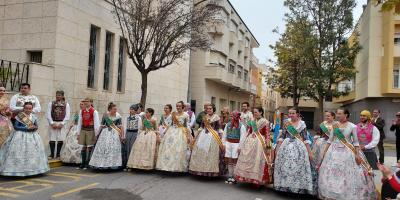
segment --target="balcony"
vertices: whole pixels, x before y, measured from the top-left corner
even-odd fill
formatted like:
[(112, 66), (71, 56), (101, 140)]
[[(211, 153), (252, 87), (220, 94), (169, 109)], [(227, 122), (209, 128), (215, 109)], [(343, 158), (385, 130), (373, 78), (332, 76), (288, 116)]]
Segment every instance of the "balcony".
[(355, 91), (352, 91), (347, 94), (348, 95), (337, 97), (338, 98), (333, 98), (333, 103), (343, 103), (347, 102), (352, 101), (355, 99), (356, 95)]
[(230, 38), (229, 43), (232, 44), (237, 44), (238, 42), (238, 40), (237, 33), (231, 30), (230, 33)]
[(1, 60), (0, 58), (0, 80), (1, 84), (5, 87), (7, 91), (17, 92), (19, 91), (19, 87), (21, 83), (28, 83), (29, 81), (29, 75), (30, 66), (29, 64), (13, 62), (11, 61)]
[(395, 43), (394, 46), (393, 56), (396, 57), (400, 57), (400, 43)]
[(211, 66), (208, 66), (204, 73), (205, 80), (206, 79), (211, 80), (224, 85), (231, 87), (237, 88), (244, 92), (250, 92), (249, 83), (249, 82), (239, 78), (238, 77), (237, 73), (233, 73), (229, 72), (226, 68), (218, 67), (215, 65)]
[(250, 88), (250, 92), (253, 94), (257, 94), (257, 86), (255, 84), (251, 84)]

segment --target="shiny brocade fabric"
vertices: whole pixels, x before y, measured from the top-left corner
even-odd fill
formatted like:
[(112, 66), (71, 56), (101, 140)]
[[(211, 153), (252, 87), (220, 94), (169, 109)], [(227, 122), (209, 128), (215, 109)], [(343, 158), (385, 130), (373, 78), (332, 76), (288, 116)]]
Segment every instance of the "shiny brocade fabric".
[[(203, 176), (220, 176), (220, 164), (221, 156), (220, 148), (216, 140), (210, 132), (205, 128), (203, 123), (202, 123), (200, 132), (195, 142), (191, 156), (189, 170), (191, 174)], [(210, 125), (218, 134), (220, 131), (220, 118), (216, 115), (209, 117), (207, 114), (207, 117), (210, 121)], [(219, 134), (218, 137), (222, 137)]]
[[(241, 147), (241, 152), (239, 156), (237, 164), (234, 173), (236, 181), (243, 182), (251, 183), (259, 185), (268, 184), (272, 182), (270, 179), (270, 171), (272, 173), (269, 168), (266, 160), (264, 154), (263, 146), (253, 131), (250, 126), (248, 133), (249, 133), (245, 141)], [(261, 119), (257, 121), (257, 127), (266, 145), (269, 139), (268, 134), (268, 122), (265, 118), (261, 118)], [(271, 158), (272, 151), (271, 149), (267, 149), (268, 155), (266, 155), (269, 163), (273, 162)]]
[(179, 127), (174, 122), (172, 126), (167, 129), (161, 142), (158, 152), (157, 160), (156, 169), (164, 171), (177, 172), (188, 172), (188, 161), (190, 153), (189, 146), (187, 141), (187, 137), (190, 133), (186, 135), (185, 131), (188, 131), (187, 124), (189, 120), (189, 116), (185, 113), (176, 116), (179, 122), (184, 127)]
[[(150, 170), (155, 168), (155, 161), (157, 149), (157, 135), (155, 131), (156, 129), (156, 121), (157, 120), (153, 119), (149, 121), (152, 125), (152, 128), (146, 128), (145, 125), (142, 125), (142, 129), (139, 133), (134, 144), (133, 145), (132, 150), (130, 154), (127, 166), (129, 168), (134, 168), (139, 169)], [(143, 122), (147, 120), (145, 118)]]
[[(330, 146), (321, 165), (319, 172), (318, 184), (319, 196), (322, 198), (326, 199), (349, 200), (347, 199), (368, 200), (377, 199), (377, 193), (374, 184), (373, 177), (367, 175), (363, 168), (355, 163), (355, 157), (352, 151), (346, 147), (335, 137), (334, 138)], [(343, 134), (349, 142), (358, 144), (357, 137), (354, 124), (348, 122), (347, 126), (340, 129)], [(359, 155), (363, 156), (361, 151)]]
[[(30, 176), (44, 173), (50, 170), (47, 158), (42, 140), (38, 132), (33, 129), (29, 129), (23, 124), (18, 121), (16, 121), (14, 126), (18, 126), (18, 130), (13, 132), (2, 147), (0, 151), (0, 174), (4, 176)], [(30, 120), (37, 126), (37, 118), (31, 113)]]
[(81, 162), (81, 152), (82, 146), (78, 144), (77, 136), (78, 134), (76, 125), (74, 125), (69, 131), (62, 147), (60, 155), (60, 160), (64, 163), (71, 163), (80, 164)]
[[(314, 195), (316, 191), (315, 190), (315, 184), (310, 162), (308, 153), (305, 143), (295, 138), (290, 134), (285, 127), (280, 138), (284, 140), (283, 141), (280, 146), (276, 154), (275, 166), (274, 173), (274, 188), (279, 191), (286, 192), (305, 194), (309, 194)], [(307, 137), (307, 133), (305, 123), (301, 121), (296, 128), (297, 131), (305, 141)]]
[[(110, 127), (104, 127), (101, 131), (94, 149), (93, 154), (89, 163), (90, 167), (97, 169), (117, 169), (122, 167), (121, 143), (120, 138), (118, 131)], [(103, 116), (102, 125), (106, 125), (106, 117), (110, 117), (111, 121), (112, 119), (114, 123), (117, 126), (122, 124), (121, 116), (117, 115), (116, 117), (106, 116)]]

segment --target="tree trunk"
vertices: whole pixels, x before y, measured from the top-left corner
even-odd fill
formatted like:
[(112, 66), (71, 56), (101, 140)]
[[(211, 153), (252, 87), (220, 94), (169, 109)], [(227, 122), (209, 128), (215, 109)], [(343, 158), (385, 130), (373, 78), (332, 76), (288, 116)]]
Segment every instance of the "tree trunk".
[(319, 95), (318, 108), (316, 112), (315, 118), (316, 116), (316, 122), (318, 123), (316, 123), (314, 128), (318, 126), (322, 121), (323, 123), (324, 107), (324, 99), (323, 95)]
[(140, 102), (144, 108), (146, 107), (147, 93), (147, 83), (148, 73), (146, 72), (142, 72), (141, 75), (142, 82), (141, 83), (141, 98)]

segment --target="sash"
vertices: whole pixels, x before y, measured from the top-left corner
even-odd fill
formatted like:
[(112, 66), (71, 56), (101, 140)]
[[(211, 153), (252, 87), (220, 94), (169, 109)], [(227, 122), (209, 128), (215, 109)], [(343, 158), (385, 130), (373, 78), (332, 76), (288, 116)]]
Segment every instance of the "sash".
[(113, 120), (108, 117), (106, 117), (105, 120), (105, 124), (109, 127), (110, 127), (115, 130), (116, 130), (119, 136), (121, 137), (122, 135), (122, 130), (120, 129), (115, 125)]
[(329, 137), (330, 135), (329, 134), (329, 130), (326, 126), (325, 123), (321, 123), (320, 126), (319, 126), (323, 133)]
[(191, 138), (189, 136), (189, 129), (188, 131), (187, 127), (183, 126), (184, 125), (180, 123), (176, 115), (176, 112), (174, 112), (171, 114), (172, 118), (172, 119), (174, 123), (177, 127), (182, 129), (187, 139)]
[(258, 140), (262, 146), (263, 150), (263, 155), (268, 165), (271, 163), (268, 163), (269, 159), (268, 161), (268, 156), (267, 145), (259, 131), (257, 127), (257, 125), (255, 121), (249, 121), (248, 125), (252, 127), (253, 133), (255, 133), (256, 136)]
[(295, 127), (290, 123), (292, 122), (286, 122), (284, 125), (287, 131), (288, 132), (294, 137), (300, 141), (300, 142), (304, 143), (304, 140), (303, 139), (297, 131)]
[(17, 121), (19, 121), (28, 127), (28, 128), (34, 125), (34, 124), (26, 114), (22, 112), (19, 112), (18, 115), (17, 115), (20, 120)]
[[(342, 144), (348, 148), (348, 149), (352, 151), (355, 156), (357, 152), (355, 148), (351, 143), (349, 143), (337, 125), (336, 123), (333, 127), (334, 129), (334, 136), (336, 136)], [(367, 162), (363, 156), (359, 156), (361, 159), (361, 164), (367, 171), (369, 175), (373, 175), (372, 167), (369, 165), (368, 160)]]
[(212, 135), (214, 139), (215, 139), (219, 146), (222, 151), (224, 148), (224, 146), (220, 138), (218, 133), (212, 128), (210, 122), (206, 117), (207, 116), (204, 116), (203, 121), (205, 127)]

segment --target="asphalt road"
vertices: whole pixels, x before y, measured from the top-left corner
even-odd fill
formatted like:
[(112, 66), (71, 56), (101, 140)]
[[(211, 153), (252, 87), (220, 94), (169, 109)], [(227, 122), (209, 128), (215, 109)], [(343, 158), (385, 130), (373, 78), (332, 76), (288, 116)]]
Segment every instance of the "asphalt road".
[(111, 172), (99, 172), (88, 170), (78, 170), (74, 167), (65, 166), (53, 169), (45, 175), (27, 178), (0, 178), (0, 199), (9, 200), (46, 200), (48, 199), (61, 200), (155, 200), (159, 199), (166, 200), (259, 200), (300, 199), (312, 199), (307, 196), (291, 196), (287, 194), (278, 193), (270, 189), (264, 187), (260, 188), (255, 188), (247, 184), (229, 185), (224, 183), (224, 179), (221, 178), (217, 179), (204, 178), (187, 175), (163, 173), (155, 171)]
[[(101, 172), (89, 170), (78, 170), (72, 166), (62, 166), (64, 167), (54, 168), (48, 173), (44, 175), (26, 178), (14, 178), (0, 177), (0, 200), (102, 200), (190, 200), (281, 200), (300, 199), (302, 200), (313, 199), (308, 196), (293, 195), (275, 192), (274, 190), (265, 187), (255, 188), (251, 185), (247, 184), (229, 185), (224, 183), (224, 178), (210, 178), (196, 177), (186, 174), (173, 174), (156, 171), (135, 171), (131, 172), (115, 171)], [(387, 148), (385, 151), (385, 164), (389, 166), (393, 165), (396, 161), (394, 148)], [(376, 184), (379, 190), (380, 184), (380, 172), (376, 171)]]

